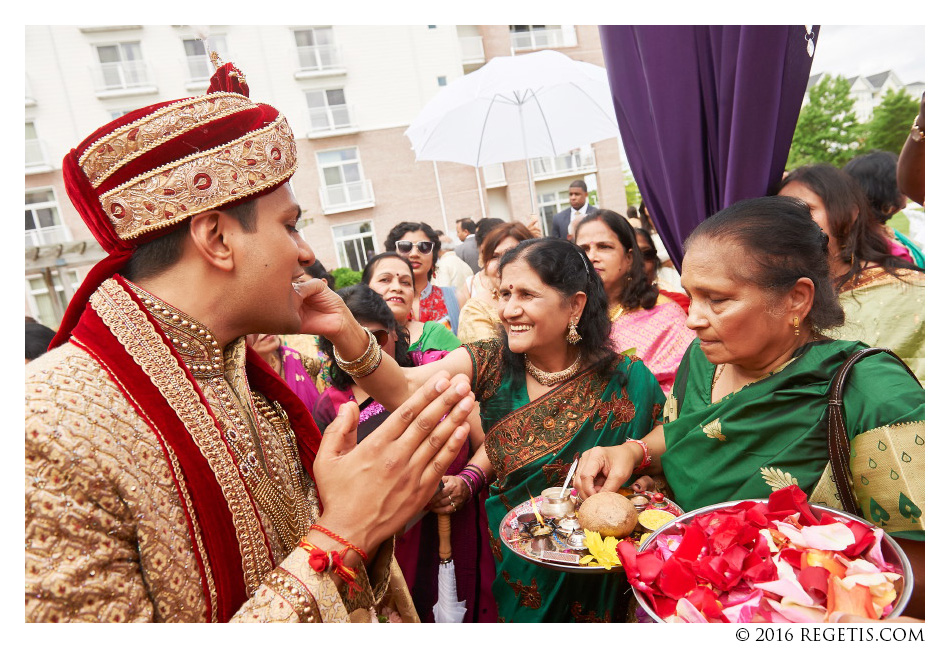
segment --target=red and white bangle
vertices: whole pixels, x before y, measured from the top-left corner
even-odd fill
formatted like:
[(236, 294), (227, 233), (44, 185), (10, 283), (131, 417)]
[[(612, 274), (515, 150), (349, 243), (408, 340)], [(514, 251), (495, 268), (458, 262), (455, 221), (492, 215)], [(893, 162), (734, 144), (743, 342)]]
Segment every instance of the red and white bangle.
[(638, 473), (650, 466), (652, 463), (652, 457), (649, 452), (647, 444), (643, 441), (638, 439), (628, 438), (625, 443), (635, 443), (640, 447), (643, 453), (643, 458), (638, 466), (634, 468), (634, 473)]

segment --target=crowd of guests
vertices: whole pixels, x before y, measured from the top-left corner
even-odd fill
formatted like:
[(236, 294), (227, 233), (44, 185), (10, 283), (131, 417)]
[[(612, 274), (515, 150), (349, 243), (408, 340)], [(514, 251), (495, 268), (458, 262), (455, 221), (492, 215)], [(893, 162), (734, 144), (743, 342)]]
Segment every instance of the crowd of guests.
[[(623, 619), (629, 598), (621, 579), (590, 579), (536, 567), (500, 548), (496, 528), (511, 507), (563, 479), (573, 460), (582, 457), (575, 484), (583, 494), (620, 486), (639, 474), (638, 486), (661, 487), (687, 510), (720, 501), (767, 496), (775, 482), (762, 478), (763, 471), (779, 471), (823, 503), (835, 505), (835, 486), (829, 482), (823, 415), (828, 385), (841, 362), (864, 344), (892, 348), (924, 382), (924, 261), (919, 246), (885, 222), (906, 204), (895, 185), (896, 156), (875, 152), (855, 159), (843, 170), (825, 165), (803, 167), (786, 174), (776, 196), (740, 202), (708, 220), (686, 240), (682, 277), (673, 266), (644, 204), (621, 213), (590, 206), (582, 182), (560, 236), (543, 237), (520, 221), (459, 219), (456, 240), (422, 222), (401, 222), (386, 236), (385, 251), (370, 258), (359, 284), (338, 291), (340, 306), (386, 355), (370, 377), (356, 379), (341, 368), (331, 336), (304, 352), (267, 334), (247, 339), (304, 400), (321, 430), (332, 422), (345, 402), (359, 405), (358, 441), (365, 439), (415, 388), (440, 369), (470, 377), (478, 404), (469, 418), (471, 437), (449, 468), (425, 515), (398, 539), (395, 551), (422, 620), (430, 620), (437, 593), (439, 515), (452, 515), (451, 539), (460, 599), (468, 601), (465, 622)], [(875, 455), (878, 440), (922, 463), (922, 453), (908, 431), (922, 438), (923, 390), (890, 356), (878, 356), (859, 365), (844, 404), (857, 461), (884, 461)], [(911, 545), (924, 536), (895, 503), (898, 492), (922, 509), (922, 484), (912, 472), (899, 471), (900, 477), (856, 479), (855, 488), (868, 516)]]
[[(361, 283), (337, 291), (340, 313), (385, 353), (375, 372), (357, 379), (344, 369), (333, 336), (257, 334), (245, 340), (294, 391), (323, 431), (348, 401), (359, 406), (357, 441), (362, 443), (421, 383), (441, 369), (468, 376), (478, 403), (469, 417), (470, 441), (455, 457), (425, 515), (398, 537), (395, 552), (421, 619), (432, 621), (439, 567), (437, 516), (451, 516), (451, 541), (460, 600), (468, 601), (465, 622), (625, 619), (629, 592), (622, 579), (592, 579), (536, 567), (500, 548), (496, 528), (510, 508), (562, 480), (574, 459), (581, 459), (575, 482), (582, 495), (620, 486), (640, 474), (636, 487), (663, 488), (686, 510), (721, 501), (767, 496), (773, 484), (759, 474), (775, 470), (831, 506), (837, 496), (830, 480), (823, 417), (828, 385), (840, 364), (863, 344), (892, 348), (924, 382), (924, 257), (918, 245), (886, 224), (907, 202), (896, 188), (896, 155), (875, 152), (852, 160), (843, 170), (826, 165), (806, 166), (787, 173), (775, 196), (740, 202), (705, 221), (686, 241), (682, 277), (673, 266), (644, 205), (621, 213), (588, 205), (584, 183), (572, 184), (572, 207), (558, 223), (563, 236), (542, 237), (535, 226), (498, 219), (458, 220), (457, 241), (423, 222), (399, 222), (363, 270)], [(921, 446), (924, 416), (922, 387), (887, 355), (860, 364), (844, 402), (856, 462), (884, 462), (875, 443), (894, 447), (921, 464), (920, 474), (905, 470), (855, 480), (855, 490), (867, 516), (910, 544), (923, 539), (923, 530), (907, 522), (906, 507), (923, 510)], [(27, 362), (48, 344), (53, 331), (27, 321)], [(318, 261), (304, 271), (333, 289), (333, 277)]]
[[(369, 258), (359, 284), (337, 290), (328, 310), (341, 324), (324, 335), (247, 335), (246, 342), (299, 397), (322, 432), (335, 420), (346, 402), (358, 405), (357, 443), (363, 442), (422, 384), (441, 370), (469, 378), (477, 404), (469, 416), (470, 438), (450, 464), (424, 515), (400, 534), (394, 550), (421, 620), (433, 620), (439, 568), (438, 518), (448, 516), (459, 598), (468, 602), (464, 622), (621, 620), (628, 617), (629, 589), (621, 577), (596, 579), (540, 568), (502, 549), (496, 530), (510, 508), (564, 479), (573, 461), (580, 460), (574, 483), (582, 496), (622, 486), (637, 476), (637, 488), (662, 489), (686, 510), (724, 501), (766, 497), (778, 484), (796, 483), (818, 502), (835, 506), (841, 493), (830, 477), (824, 417), (829, 385), (842, 362), (865, 345), (891, 348), (914, 374), (885, 353), (859, 363), (844, 398), (855, 494), (865, 517), (899, 538), (912, 558), (923, 560), (924, 256), (920, 245), (887, 224), (908, 202), (897, 186), (897, 155), (874, 152), (854, 158), (842, 170), (828, 165), (804, 166), (787, 173), (773, 196), (738, 202), (705, 221), (687, 238), (681, 275), (674, 267), (644, 203), (622, 213), (590, 205), (584, 182), (571, 183), (569, 208), (554, 216), (551, 236), (541, 236), (537, 222), (459, 219), (454, 238), (422, 222), (400, 222), (387, 234), (384, 251)], [(45, 350), (54, 332), (27, 318), (27, 363)], [(354, 372), (351, 349), (381, 350), (372, 372)], [(334, 290), (334, 277), (317, 261), (303, 272)], [(922, 600), (922, 576), (915, 596)]]

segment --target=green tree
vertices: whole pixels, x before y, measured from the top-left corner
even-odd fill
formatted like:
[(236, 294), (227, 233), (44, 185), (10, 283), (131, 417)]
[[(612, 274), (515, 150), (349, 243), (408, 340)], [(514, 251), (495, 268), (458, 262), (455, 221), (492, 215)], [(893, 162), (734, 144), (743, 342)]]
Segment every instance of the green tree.
[(626, 202), (628, 207), (635, 206), (639, 208), (642, 198), (637, 185), (631, 173), (625, 172), (624, 175)]
[(346, 267), (342, 267), (332, 270), (331, 273), (335, 279), (335, 289), (338, 290), (347, 286), (356, 284), (360, 282), (362, 274), (359, 272)]
[(889, 151), (899, 155), (908, 133), (919, 108), (919, 101), (913, 98), (902, 88), (896, 93), (890, 90), (884, 95), (880, 104), (874, 109), (871, 120), (868, 124), (868, 133), (862, 149), (866, 150), (875, 149)]
[(809, 101), (801, 110), (791, 146), (787, 168), (792, 169), (805, 164), (828, 163), (839, 167), (850, 159), (859, 145), (863, 129), (857, 121), (853, 108), (854, 100), (849, 96), (850, 84), (843, 76), (826, 76), (808, 91)]

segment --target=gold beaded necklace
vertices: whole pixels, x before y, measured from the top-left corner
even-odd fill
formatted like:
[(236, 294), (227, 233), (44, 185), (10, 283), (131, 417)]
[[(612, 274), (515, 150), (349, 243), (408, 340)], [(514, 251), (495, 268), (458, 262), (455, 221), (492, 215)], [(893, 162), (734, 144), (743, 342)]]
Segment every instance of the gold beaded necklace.
[(525, 361), (526, 370), (537, 382), (544, 386), (550, 386), (567, 380), (576, 375), (580, 367), (580, 354), (567, 369), (556, 372), (546, 372), (536, 367), (526, 356)]

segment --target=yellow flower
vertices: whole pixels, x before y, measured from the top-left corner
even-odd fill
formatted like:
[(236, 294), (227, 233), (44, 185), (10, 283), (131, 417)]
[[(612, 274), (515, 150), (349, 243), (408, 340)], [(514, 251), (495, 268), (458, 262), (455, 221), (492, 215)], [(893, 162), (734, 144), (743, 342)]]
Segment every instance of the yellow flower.
[(585, 539), (584, 543), (591, 555), (582, 557), (579, 563), (591, 566), (601, 566), (608, 570), (621, 565), (617, 551), (618, 539), (614, 537), (608, 537), (604, 540), (599, 533), (591, 531), (585, 529)]

